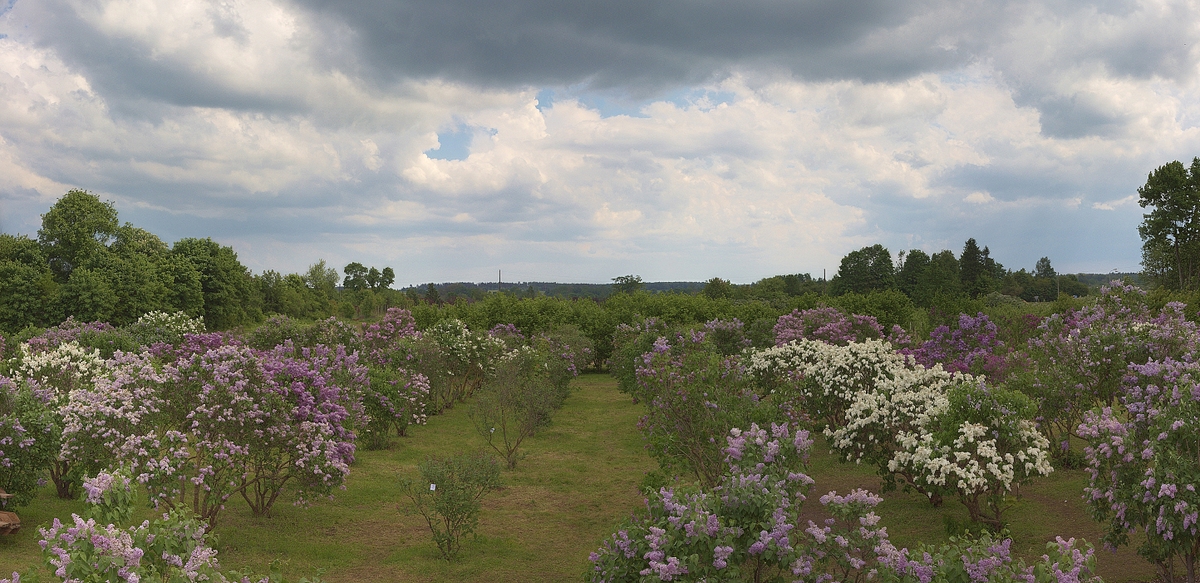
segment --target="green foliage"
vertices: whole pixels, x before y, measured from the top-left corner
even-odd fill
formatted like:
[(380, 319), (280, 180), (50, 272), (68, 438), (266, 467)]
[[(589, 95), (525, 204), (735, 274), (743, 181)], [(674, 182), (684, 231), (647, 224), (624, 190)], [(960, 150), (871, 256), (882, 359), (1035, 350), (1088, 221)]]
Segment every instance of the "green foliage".
[(241, 264), (232, 248), (220, 245), (209, 238), (203, 239), (190, 238), (177, 241), (172, 248), (172, 254), (189, 260), (199, 274), (203, 301), (203, 307), (200, 314), (209, 328), (213, 330), (222, 330), (254, 322), (261, 317), (261, 301), (247, 268)]
[(850, 253), (843, 257), (837, 273), (830, 282), (830, 294), (837, 296), (852, 292), (865, 294), (871, 291), (891, 289), (896, 286), (894, 269), (890, 252), (881, 245), (877, 244)]
[(70, 191), (57, 201), (46, 214), (42, 215), (42, 226), (38, 232), (38, 239), (45, 252), (49, 265), (60, 281), (65, 282), (74, 268), (86, 263), (107, 250), (108, 243), (118, 235), (117, 211), (111, 202), (102, 202), (99, 197), (86, 191), (76, 189)]
[(514, 469), (520, 457), (519, 449), (523, 441), (534, 434), (540, 427), (549, 423), (554, 410), (562, 405), (562, 399), (548, 373), (546, 355), (530, 347), (524, 347), (505, 355), (497, 366), (496, 374), (484, 383), (469, 413), (477, 431), (487, 444), (504, 459), (509, 469)]
[(645, 404), (646, 414), (638, 425), (646, 440), (648, 452), (657, 460), (664, 471), (676, 476), (689, 474), (706, 487), (715, 487), (725, 469), (723, 444), (713, 437), (725, 435), (734, 427), (747, 427), (754, 423), (769, 423), (779, 413), (771, 401), (760, 399), (736, 358), (723, 356), (717, 348), (695, 331), (686, 331), (655, 340), (651, 350), (639, 358), (634, 395)]
[(4, 461), (4, 471), (0, 473), (0, 488), (13, 497), (7, 500), (0, 500), (0, 508), (9, 509), (26, 505), (34, 498), (48, 467), (57, 459), (59, 444), (58, 436), (61, 430), (51, 410), (31, 393), (24, 383), (18, 385), (6, 378), (0, 376), (0, 460)]
[(429, 457), (417, 467), (422, 477), (418, 480), (402, 478), (401, 489), (411, 502), (410, 510), (420, 514), (425, 520), (442, 557), (448, 561), (454, 559), (461, 548), (462, 537), (474, 533), (477, 526), (483, 495), (500, 488), (500, 467), (493, 456), (483, 453), (457, 455), (450, 457)]
[(830, 303), (849, 314), (874, 316), (885, 332), (890, 331), (893, 326), (898, 325), (905, 328), (909, 327), (915, 308), (913, 302), (899, 290), (893, 289), (872, 291), (866, 294), (848, 293), (836, 298)]
[(632, 294), (643, 289), (644, 285), (642, 278), (636, 275), (624, 275), (613, 278), (613, 294)]
[(1138, 189), (1140, 207), (1150, 208), (1138, 230), (1143, 242), (1143, 272), (1155, 285), (1175, 289), (1195, 289), (1200, 283), (1200, 197), (1200, 158), (1194, 158), (1189, 168), (1178, 161), (1173, 161), (1156, 169), (1148, 175), (1146, 184)]
[(30, 326), (44, 326), (59, 320), (57, 307), (60, 290), (51, 273), (45, 266), (35, 267), (14, 261), (0, 261), (0, 329), (9, 333), (16, 332)]

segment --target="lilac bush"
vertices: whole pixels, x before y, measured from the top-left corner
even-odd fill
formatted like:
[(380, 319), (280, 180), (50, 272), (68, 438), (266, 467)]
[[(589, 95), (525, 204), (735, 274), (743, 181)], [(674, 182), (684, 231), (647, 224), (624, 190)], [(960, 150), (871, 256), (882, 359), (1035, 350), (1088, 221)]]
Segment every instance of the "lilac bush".
[(0, 500), (0, 508), (10, 510), (14, 507), (27, 505), (36, 494), (46, 470), (58, 458), (59, 426), (53, 411), (25, 385), (0, 375), (0, 487), (13, 497), (7, 500)]
[(1200, 550), (1200, 495), (1196, 488), (1200, 481), (1200, 446), (1196, 439), (1200, 417), (1200, 364), (1169, 360), (1130, 366), (1126, 385), (1117, 405), (1089, 412), (1077, 430), (1088, 442), (1085, 452), (1090, 479), (1084, 493), (1091, 515), (1105, 524), (1104, 543), (1114, 546), (1130, 544), (1132, 534), (1145, 534), (1137, 553), (1160, 567), (1165, 581), (1174, 580), (1172, 569), (1176, 559), (1182, 559), (1188, 583), (1196, 582), (1196, 565)]
[(737, 358), (722, 355), (706, 342), (702, 330), (677, 333), (672, 340), (660, 336), (650, 351), (641, 356), (636, 371), (637, 387), (635, 396), (646, 404), (646, 412), (638, 426), (646, 440), (649, 452), (667, 472), (679, 475), (690, 474), (703, 484), (715, 485), (724, 470), (722, 446), (715, 437), (724, 435), (732, 428), (771, 418), (771, 403), (760, 400)]
[(808, 452), (812, 443), (807, 432), (785, 425), (772, 425), (769, 430), (753, 424), (745, 431), (735, 428), (726, 433), (725, 466), (716, 485), (702, 488), (663, 488), (649, 496), (645, 515), (630, 519), (589, 558), (594, 565), (585, 577), (594, 582), (700, 580), (770, 580), (793, 572), (800, 561), (796, 543), (803, 537), (798, 518), (799, 509), (814, 481), (805, 474)]
[(722, 355), (729, 356), (739, 354), (751, 345), (751, 340), (746, 336), (744, 324), (738, 318), (730, 320), (713, 319), (704, 324), (704, 329), (707, 340), (712, 343)]
[(1184, 318), (1182, 304), (1170, 303), (1156, 315), (1152, 314), (1144, 291), (1117, 281), (1103, 288), (1096, 304), (1074, 312), (1049, 317), (1041, 323), (1038, 334), (1028, 342), (1028, 367), (1011, 380), (1011, 384), (1032, 397), (1037, 405), (1040, 426), (1049, 439), (1063, 450), (1067, 449), (1084, 414), (1095, 406), (1115, 403), (1121, 392), (1123, 380), (1130, 365), (1144, 364), (1150, 360), (1193, 360), (1199, 354), (1200, 329)]
[(367, 359), (373, 363), (380, 364), (388, 363), (390, 355), (397, 349), (400, 339), (418, 336), (415, 320), (409, 311), (401, 308), (389, 308), (379, 321), (368, 325), (364, 325), (362, 333), (362, 347)]
[(753, 425), (746, 431), (732, 430), (727, 437), (727, 470), (714, 488), (663, 488), (646, 498), (647, 511), (628, 520), (589, 557), (592, 564), (584, 580), (609, 583), (665, 581), (787, 581), (813, 583), (882, 581), (886, 583), (931, 583), (935, 581), (1051, 583), (1096, 583), (1094, 551), (1084, 543), (1058, 538), (1037, 563), (1029, 566), (1012, 555), (1010, 538), (953, 539), (941, 547), (923, 546), (913, 551), (895, 548), (874, 509), (882, 499), (862, 489), (841, 496), (833, 491), (819, 498), (827, 518), (820, 522), (799, 520), (799, 511), (814, 483), (805, 473), (806, 454), (812, 443), (807, 433), (787, 426), (772, 425), (770, 431)]
[(946, 371), (968, 373), (977, 376), (985, 376), (994, 382), (1002, 382), (1006, 374), (1006, 347), (998, 338), (998, 327), (981, 311), (974, 317), (964, 314), (959, 315), (957, 325), (953, 330), (948, 326), (939, 326), (931, 332), (929, 340), (912, 349), (901, 349), (902, 353), (911, 354), (917, 362), (929, 368), (940, 363)]
[(881, 339), (884, 335), (883, 330), (876, 319), (872, 316), (854, 315), (848, 316), (835, 308), (827, 307), (804, 310), (795, 310), (780, 317), (774, 329), (776, 345), (780, 346), (796, 340), (819, 340), (830, 344), (843, 345), (853, 342), (862, 342), (868, 339)]
[[(75, 340), (70, 340), (36, 350), (27, 343), (20, 346), (20, 361), (14, 371), (46, 405), (56, 418), (56, 425), (62, 427), (62, 410), (73, 391), (90, 388), (97, 379), (107, 374), (107, 367), (98, 350), (81, 347)], [(60, 456), (48, 467), (59, 498), (69, 499), (77, 497), (81, 476), (80, 469), (64, 457)], [(57, 434), (54, 438), (57, 443)]]
[(365, 370), (341, 348), (332, 351), (323, 347), (302, 351), (299, 357), (282, 350), (261, 354), (244, 346), (226, 345), (158, 366), (149, 355), (119, 354), (109, 363), (113, 373), (90, 390), (74, 390), (64, 414), (64, 455), (83, 464), (91, 463), (106, 467), (119, 461), (129, 464), (138, 481), (146, 487), (152, 503), (169, 507), (187, 506), (210, 525), (231, 497), (241, 494), (256, 513), (267, 513), (286, 483), (295, 481), (301, 501), (341, 485), (353, 458), (354, 423), (362, 423), (361, 394), (353, 383), (365, 384)]

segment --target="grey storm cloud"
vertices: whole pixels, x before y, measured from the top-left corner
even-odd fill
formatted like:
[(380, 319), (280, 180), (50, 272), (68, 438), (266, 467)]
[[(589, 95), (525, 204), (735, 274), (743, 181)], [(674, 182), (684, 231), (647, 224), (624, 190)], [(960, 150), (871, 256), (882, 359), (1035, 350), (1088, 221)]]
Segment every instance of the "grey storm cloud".
[(607, 2), (565, 2), (558, 0), (521, 0), (501, 3), (487, 0), (337, 2), (324, 0), (296, 0), (302, 5), (351, 31), (356, 50), (366, 65), (383, 75), (447, 77), (484, 84), (568, 84), (589, 81), (598, 86), (679, 84), (706, 80), (714, 71), (742, 63), (786, 69), (806, 76), (826, 78), (899, 78), (935, 66), (954, 66), (962, 57), (926, 41), (902, 47), (888, 43), (871, 47), (873, 36), (893, 34), (936, 7), (934, 2), (896, 2), (885, 0), (750, 0), (739, 2), (679, 0), (619, 0)]

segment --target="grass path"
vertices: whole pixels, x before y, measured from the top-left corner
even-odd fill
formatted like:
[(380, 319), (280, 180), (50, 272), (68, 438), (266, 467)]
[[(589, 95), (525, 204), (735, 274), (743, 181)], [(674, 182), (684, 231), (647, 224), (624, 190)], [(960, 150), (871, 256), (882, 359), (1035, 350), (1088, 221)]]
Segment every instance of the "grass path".
[[(656, 466), (645, 453), (636, 426), (642, 408), (618, 392), (609, 375), (589, 374), (578, 379), (576, 389), (554, 421), (522, 446), (527, 455), (513, 471), (503, 471), (504, 489), (485, 498), (477, 539), (468, 540), (455, 563), (440, 560), (422, 518), (405, 514), (397, 485), (399, 475), (416, 475), (416, 465), (428, 455), (442, 455), (477, 449), (481, 444), (463, 405), (430, 419), (427, 426), (415, 427), (389, 451), (361, 452), (343, 491), (306, 509), (281, 504), (270, 518), (254, 518), (238, 498), (221, 515), (217, 530), (221, 562), (227, 568), (250, 567), (260, 573), (276, 557), (288, 561), (285, 572), (293, 579), (324, 569), (323, 579), (332, 583), (476, 581), (496, 582), (577, 581), (587, 567), (587, 556), (622, 518), (640, 506), (642, 497), (636, 490), (645, 472)], [(1015, 551), (1027, 557), (1041, 556), (1045, 543), (1058, 535), (1099, 540), (1099, 528), (1087, 516), (1079, 496), (1086, 479), (1081, 471), (1061, 471), (1026, 488), (1023, 500), (1008, 513)], [(965, 521), (966, 511), (953, 499), (936, 510), (918, 495), (895, 492), (887, 494), (879, 511), (895, 545), (912, 547), (919, 541), (945, 541), (945, 519)], [(49, 487), (21, 516), (27, 528), (15, 536), (0, 537), (0, 573), (6, 574), (41, 562), (35, 526), (82, 510), (81, 503), (57, 500)], [(819, 438), (812, 459), (812, 475), (818, 482), (808, 505), (813, 513), (822, 493), (862, 487), (878, 491), (880, 480), (869, 469), (837, 462)], [(1153, 568), (1127, 547), (1115, 554), (1098, 550), (1101, 575), (1111, 583), (1152, 580)]]

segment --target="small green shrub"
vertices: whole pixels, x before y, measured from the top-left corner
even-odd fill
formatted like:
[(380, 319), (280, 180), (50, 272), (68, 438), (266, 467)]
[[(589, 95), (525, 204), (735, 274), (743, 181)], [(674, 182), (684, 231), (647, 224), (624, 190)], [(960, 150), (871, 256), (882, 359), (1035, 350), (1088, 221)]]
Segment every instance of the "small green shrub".
[(426, 520), (441, 556), (448, 561), (453, 559), (461, 548), (462, 537), (473, 533), (477, 525), (483, 496), (500, 487), (500, 468), (495, 458), (488, 454), (482, 453), (464, 454), (446, 458), (431, 457), (417, 467), (422, 477), (418, 480), (404, 478), (401, 484), (402, 490), (411, 502), (410, 510), (417, 513)]

